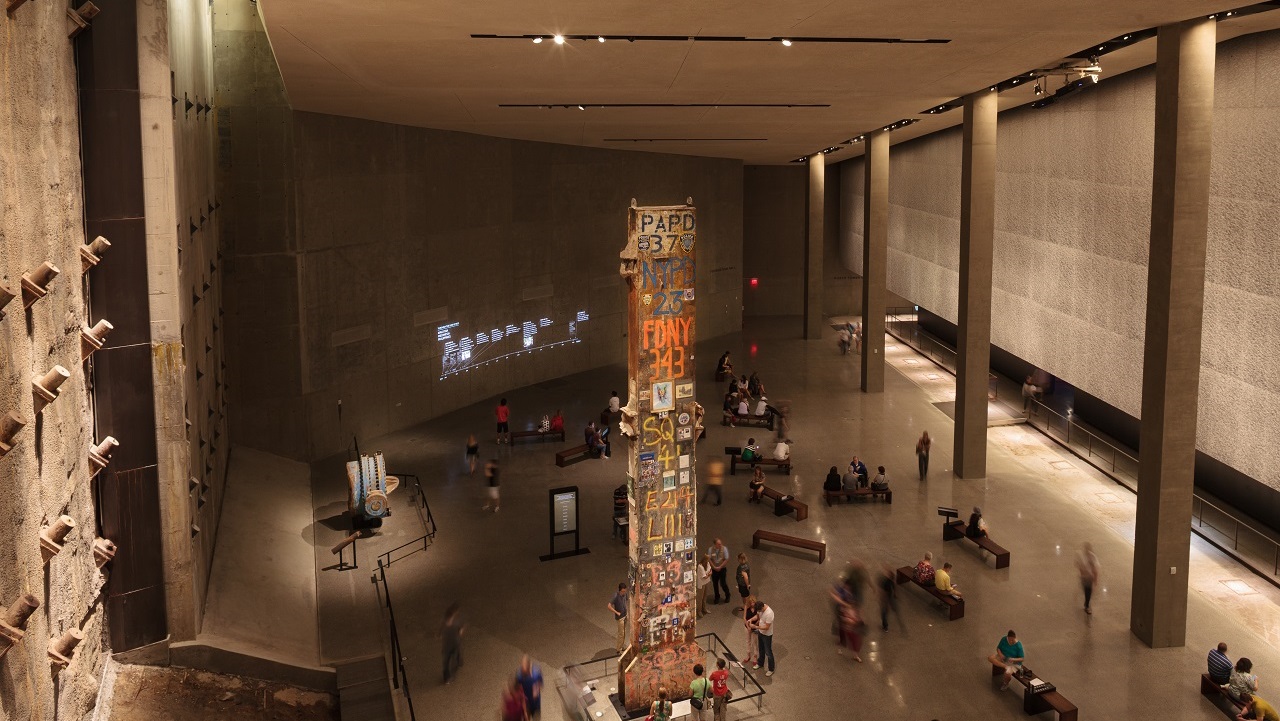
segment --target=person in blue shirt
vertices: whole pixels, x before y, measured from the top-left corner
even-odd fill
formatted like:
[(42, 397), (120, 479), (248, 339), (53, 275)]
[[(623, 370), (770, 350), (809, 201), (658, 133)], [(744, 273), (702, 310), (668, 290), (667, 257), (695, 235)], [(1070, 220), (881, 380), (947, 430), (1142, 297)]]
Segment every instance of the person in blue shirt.
[(867, 487), (868, 472), (864, 463), (855, 455), (849, 466), (850, 471), (857, 479), (857, 487)]
[(542, 674), (539, 666), (533, 663), (526, 653), (522, 656), (520, 668), (516, 680), (522, 688), (525, 696), (528, 714), (530, 719), (536, 719), (540, 716), (541, 693), (543, 682)]
[(1020, 669), (1025, 658), (1023, 646), (1013, 630), (1009, 630), (1006, 636), (998, 642), (996, 653), (988, 658), (992, 665), (1004, 668), (1004, 680), (1000, 690), (1006, 690), (1015, 672)]
[(1208, 674), (1215, 683), (1222, 685), (1229, 682), (1233, 665), (1227, 654), (1228, 648), (1226, 642), (1220, 642), (1215, 649), (1210, 650), (1207, 658)]

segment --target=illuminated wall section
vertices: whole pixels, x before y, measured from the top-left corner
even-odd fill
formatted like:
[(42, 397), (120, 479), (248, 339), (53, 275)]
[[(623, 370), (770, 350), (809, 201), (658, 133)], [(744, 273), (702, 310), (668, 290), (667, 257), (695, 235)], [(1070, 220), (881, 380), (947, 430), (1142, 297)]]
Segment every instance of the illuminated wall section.
[(582, 342), (578, 335), (580, 327), (591, 318), (586, 310), (579, 310), (571, 321), (557, 321), (544, 316), (536, 320), (525, 320), (509, 322), (473, 332), (463, 327), (459, 321), (437, 327), (437, 341), (443, 344), (440, 379), (534, 352)]
[(695, 444), (701, 430), (702, 410), (695, 400), (695, 267), (696, 211), (691, 205), (635, 208), (629, 208), (628, 239), (621, 270), (628, 283), (628, 343), (629, 396), (621, 428), (628, 439), (629, 541), (629, 645), (619, 662), (619, 689), (627, 710), (648, 709), (662, 684), (678, 699), (687, 696), (694, 663), (704, 657), (695, 640), (696, 493)]

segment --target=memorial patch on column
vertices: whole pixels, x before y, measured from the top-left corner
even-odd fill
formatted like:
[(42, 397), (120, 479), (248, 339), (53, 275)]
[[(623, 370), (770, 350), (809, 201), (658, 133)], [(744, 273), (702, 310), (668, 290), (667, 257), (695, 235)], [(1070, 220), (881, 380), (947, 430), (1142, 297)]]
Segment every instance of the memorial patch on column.
[(628, 285), (628, 398), (620, 428), (628, 440), (629, 542), (629, 643), (619, 663), (619, 691), (629, 711), (645, 710), (657, 696), (658, 686), (666, 686), (672, 700), (688, 697), (693, 667), (704, 655), (695, 640), (696, 492), (696, 442), (702, 430), (703, 411), (695, 399), (695, 302), (696, 212), (691, 200), (687, 206), (635, 207), (628, 208), (628, 239), (620, 271)]

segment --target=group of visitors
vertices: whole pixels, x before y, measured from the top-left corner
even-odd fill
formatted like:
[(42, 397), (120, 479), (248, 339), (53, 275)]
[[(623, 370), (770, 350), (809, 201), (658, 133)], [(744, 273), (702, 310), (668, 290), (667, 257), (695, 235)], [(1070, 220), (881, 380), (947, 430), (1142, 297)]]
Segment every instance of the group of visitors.
[(781, 410), (771, 405), (765, 395), (764, 387), (757, 373), (753, 372), (750, 377), (744, 375), (740, 377), (731, 376), (728, 389), (724, 396), (722, 425), (736, 427), (736, 421), (750, 417), (767, 418), (771, 415), (782, 417)]
[(851, 348), (857, 352), (861, 352), (862, 332), (862, 324), (849, 321), (839, 330), (838, 337), (838, 346), (842, 355), (847, 354)]
[[(713, 714), (714, 721), (724, 721), (726, 715), (728, 702), (733, 696), (728, 684), (729, 675), (724, 659), (717, 659), (716, 670), (711, 673), (709, 679), (705, 674), (705, 668), (701, 663), (693, 666), (694, 679), (690, 684), (690, 699), (691, 717), (697, 721), (703, 721), (706, 712), (710, 710)], [(674, 705), (670, 700), (670, 694), (665, 686), (659, 686), (657, 693), (658, 698), (651, 704), (648, 718), (654, 721), (671, 721)]]
[(940, 569), (935, 569), (932, 563), (933, 556), (931, 552), (925, 552), (922, 560), (917, 563), (914, 570), (914, 578), (917, 583), (925, 585), (932, 583), (938, 591), (960, 601), (963, 596), (952, 580), (953, 565), (947, 561)]
[(1253, 719), (1260, 721), (1280, 721), (1276, 708), (1271, 704), (1258, 696), (1259, 684), (1257, 675), (1253, 673), (1253, 664), (1249, 658), (1241, 657), (1233, 664), (1227, 655), (1228, 647), (1225, 642), (1220, 642), (1216, 648), (1210, 650), (1207, 657), (1208, 675), (1212, 681), (1222, 687), (1229, 697), (1243, 705), (1243, 709), (1236, 717), (1238, 721)]
[(867, 465), (855, 454), (846, 471), (842, 476), (837, 466), (831, 466), (823, 485), (824, 491), (834, 492), (843, 491), (851, 491), (868, 488), (877, 492), (889, 490), (889, 483), (885, 466), (877, 466), (877, 473), (873, 478), (869, 478)]
[(540, 668), (526, 654), (521, 657), (520, 666), (516, 674), (509, 679), (503, 693), (501, 713), (501, 721), (533, 721), (539, 718), (540, 714), (543, 680)]

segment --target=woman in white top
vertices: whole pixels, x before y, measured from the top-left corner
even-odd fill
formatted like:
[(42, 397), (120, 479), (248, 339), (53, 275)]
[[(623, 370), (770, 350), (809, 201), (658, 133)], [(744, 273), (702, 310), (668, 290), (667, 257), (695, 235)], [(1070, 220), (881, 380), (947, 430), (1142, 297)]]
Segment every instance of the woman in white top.
[(696, 572), (697, 584), (697, 618), (707, 615), (706, 604), (705, 598), (708, 584), (712, 574), (712, 566), (709, 554), (705, 554), (701, 562), (698, 564)]
[(1258, 690), (1258, 683), (1257, 676), (1251, 673), (1252, 665), (1250, 658), (1241, 657), (1237, 662), (1231, 673), (1227, 689), (1228, 694), (1235, 700), (1239, 701), (1242, 693), (1256, 694)]

